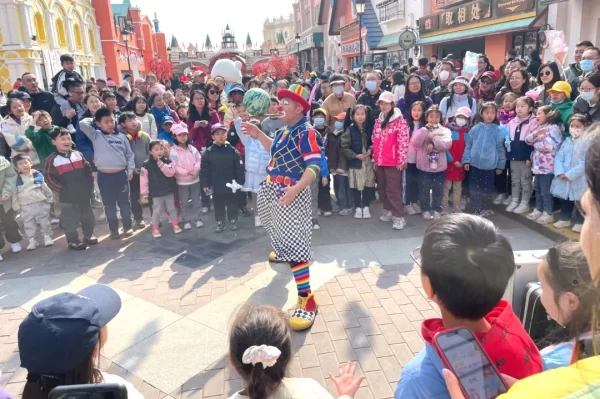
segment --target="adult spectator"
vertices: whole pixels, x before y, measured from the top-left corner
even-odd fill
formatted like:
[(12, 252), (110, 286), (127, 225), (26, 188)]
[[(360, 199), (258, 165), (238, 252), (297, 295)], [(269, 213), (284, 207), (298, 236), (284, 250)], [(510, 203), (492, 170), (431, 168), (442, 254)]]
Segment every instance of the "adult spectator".
[(594, 46), (592, 42), (587, 40), (584, 40), (577, 43), (574, 54), (574, 62), (564, 69), (562, 76), (564, 81), (571, 82), (581, 75), (583, 72), (580, 66), (580, 62), (582, 58), (583, 53), (589, 48)]
[(491, 71), (486, 71), (481, 77), (478, 84), (473, 91), (473, 97), (478, 103), (478, 108), (480, 107), (481, 103), (495, 100), (496, 92), (495, 86), (496, 74)]
[(225, 91), (225, 81), (224, 77), (220, 76), (215, 76), (213, 80), (214, 84), (216, 85), (220, 92), (220, 100), (221, 104), (227, 104), (228, 101), (227, 94)]
[(438, 63), (438, 56), (436, 55), (432, 55), (430, 58), (430, 62), (432, 62), (436, 64)]
[(145, 80), (141, 78), (137, 78), (139, 79), (135, 79), (134, 84), (134, 89), (136, 89), (146, 97), (147, 95), (147, 86)]
[(208, 83), (206, 86), (206, 96), (208, 100), (210, 108), (214, 110), (218, 113), (220, 120), (223, 120), (224, 116), (224, 107), (222, 107), (221, 98), (218, 87), (213, 83)]
[(580, 93), (573, 105), (573, 110), (572, 114), (580, 113), (581, 114), (586, 114), (592, 122), (600, 122), (600, 72), (596, 72), (582, 79), (580, 86)]
[(516, 50), (511, 48), (507, 52), (505, 56), (505, 63), (501, 65), (499, 69), (501, 73), (502, 74), (503, 74), (505, 69), (513, 60), (517, 58), (518, 55)]
[(154, 117), (157, 127), (158, 135), (164, 131), (163, 121), (164, 121), (166, 117), (170, 117), (177, 123), (179, 122), (179, 118), (175, 111), (169, 108), (166, 104), (163, 97), (162, 93), (155, 93), (150, 95), (148, 102), (150, 106), (150, 111)]
[(407, 79), (406, 84), (407, 89), (405, 93), (404, 97), (400, 98), (396, 104), (396, 107), (399, 108), (403, 115), (407, 121), (410, 116), (410, 108), (414, 102), (419, 101), (423, 101), (428, 109), (432, 104), (432, 100), (425, 94), (423, 82), (419, 76), (415, 74), (411, 74)]
[(128, 91), (130, 92), (132, 88), (133, 78), (131, 74), (127, 73), (123, 75), (123, 81), (121, 85), (121, 86), (126, 87), (130, 90)]
[(315, 97), (317, 100), (316, 102), (321, 106), (327, 97), (328, 98), (332, 93), (332, 89), (330, 83), (329, 77), (322, 76), (320, 80), (320, 82), (319, 86), (315, 92)]
[(150, 96), (154, 94), (161, 94), (161, 97), (165, 90), (165, 86), (161, 84), (154, 73), (150, 73), (146, 75), (146, 80), (147, 88), (149, 95)]
[(377, 71), (372, 71), (367, 74), (365, 84), (365, 90), (358, 96), (357, 103), (371, 107), (372, 115), (379, 115), (381, 111), (378, 104), (379, 97), (383, 91), (382, 91), (380, 87), (381, 81), (381, 76)]
[[(345, 91), (345, 81), (341, 75), (331, 75), (329, 83), (332, 93), (326, 98), (321, 107), (326, 110), (328, 115), (334, 116), (347, 111), (348, 107), (354, 107), (356, 100), (353, 95)], [(334, 131), (335, 119), (331, 116), (329, 123), (330, 128)]]
[(477, 102), (469, 93), (469, 83), (466, 77), (460, 76), (454, 79), (449, 85), (450, 95), (444, 98), (443, 98), (440, 104), (440, 110), (442, 114), (444, 122), (453, 121), (457, 110), (462, 107), (466, 107), (470, 109), (473, 117), (477, 116)]
[(406, 90), (405, 79), (404, 73), (399, 70), (393, 72), (392, 77), (392, 86), (391, 91), (394, 96), (395, 104), (400, 98), (404, 97), (405, 91)]
[(433, 74), (429, 70), (427, 66), (429, 60), (425, 57), (421, 57), (418, 61), (418, 69), (416, 73), (420, 78), (424, 87), (425, 92), (428, 96), (433, 89)]
[(353, 88), (354, 82), (354, 80), (350, 75), (346, 74), (342, 76), (345, 82), (344, 88), (345, 86), (345, 92), (350, 94), (354, 96), (356, 91), (354, 87)]
[(166, 91), (172, 91), (172, 84), (171, 79), (166, 79), (162, 81), (162, 83), (164, 86)]
[(381, 84), (381, 88), (383, 91), (387, 91), (391, 92), (392, 90), (393, 81), (392, 80), (392, 76), (393, 72), (391, 68), (386, 68), (384, 71), (384, 79)]
[(539, 52), (539, 51), (535, 49), (530, 52), (529, 56), (530, 60), (529, 59), (529, 64), (526, 69), (530, 75), (535, 77), (538, 73), (542, 63)]
[(17, 78), (15, 82), (12, 87), (13, 90), (18, 90), (22, 85), (22, 78)]
[(79, 118), (85, 113), (85, 108), (83, 102), (85, 94), (85, 90), (82, 83), (78, 82), (70, 82), (67, 86), (68, 99), (67, 97), (68, 104), (65, 108), (58, 104), (55, 104), (51, 112), (52, 120), (54, 125), (68, 129), (74, 134), (79, 120)]
[(266, 91), (267, 93), (272, 94), (273, 88), (273, 81), (270, 79), (266, 79), (260, 84), (260, 88)]
[(469, 83), (470, 88), (475, 88), (484, 72), (489, 71), (494, 71), (494, 67), (490, 63), (489, 58), (483, 54), (479, 54), (477, 57), (477, 62), (478, 68), (476, 73), (472, 77)]
[(557, 63), (553, 61), (549, 61), (544, 63), (539, 66), (539, 71), (533, 76), (537, 76), (537, 81), (538, 87), (535, 88), (535, 90), (538, 94), (538, 102), (539, 102), (545, 105), (550, 105), (550, 97), (547, 92), (554, 84), (556, 82), (560, 80), (560, 73), (559, 68)]
[(399, 71), (401, 68), (401, 66), (399, 62), (394, 62), (392, 65), (392, 69), (395, 73), (395, 71)]
[(51, 113), (53, 108), (56, 103), (53, 94), (49, 92), (43, 90), (39, 87), (39, 83), (36, 76), (31, 73), (26, 73), (22, 75), (22, 84), (26, 92), (28, 93), (32, 100), (31, 112), (40, 111), (44, 111)]
[(590, 75), (595, 72), (600, 70), (600, 49), (596, 47), (590, 47), (584, 51), (580, 64), (583, 73), (578, 77), (574, 79), (571, 83), (572, 93), (572, 98), (576, 98), (579, 94), (579, 85), (582, 79)]
[(461, 64), (456, 58), (454, 54), (450, 53), (444, 59), (444, 60), (452, 62), (455, 67), (455, 74), (453, 77), (459, 76), (462, 69), (462, 65)]
[(498, 92), (495, 98), (496, 105), (502, 105), (503, 97), (507, 92), (511, 92), (515, 93), (519, 97), (524, 96), (529, 90), (529, 76), (525, 68), (519, 68), (521, 69), (512, 70), (509, 75), (504, 87)]
[(211, 129), (213, 125), (219, 123), (220, 121), (217, 111), (211, 108), (208, 100), (204, 92), (195, 89), (192, 93), (188, 110), (188, 118), (186, 122), (188, 127), (189, 135), (193, 145), (201, 152), (207, 147), (208, 147), (211, 140)]
[(362, 67), (362, 72), (366, 72), (368, 73), (372, 71), (373, 71), (374, 65), (372, 62), (366, 62), (368, 63), (364, 63)]
[(261, 84), (261, 83), (258, 79), (254, 78), (249, 81), (247, 87), (248, 85), (248, 90), (252, 89), (253, 88), (260, 88)]
[(450, 93), (448, 86), (453, 79), (454, 64), (449, 61), (442, 61), (439, 66), (439, 71), (437, 81), (437, 85), (430, 94), (433, 104), (439, 105), (441, 103), (442, 99), (449, 95)]
[(98, 88), (98, 89), (100, 92), (106, 87), (107, 83), (105, 79), (99, 78), (100, 79), (96, 79), (96, 85)]
[(278, 80), (276, 84), (277, 89), (277, 93), (279, 90), (286, 89), (289, 87), (289, 84), (287, 80), (283, 79), (279, 80)]

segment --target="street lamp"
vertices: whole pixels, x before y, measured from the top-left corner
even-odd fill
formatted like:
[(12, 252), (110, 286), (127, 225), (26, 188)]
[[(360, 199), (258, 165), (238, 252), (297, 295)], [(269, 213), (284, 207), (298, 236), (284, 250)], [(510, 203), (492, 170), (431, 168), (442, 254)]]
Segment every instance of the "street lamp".
[(132, 70), (130, 64), (130, 59), (128, 45), (128, 41), (130, 40), (130, 36), (133, 32), (132, 27), (128, 26), (129, 24), (121, 31), (121, 35), (125, 44), (126, 50), (126, 54), (128, 66), (128, 71), (131, 72)]
[(297, 45), (298, 63), (298, 73), (300, 74), (302, 69), (301, 65), (300, 48), (300, 40), (301, 38), (299, 34), (296, 34), (295, 37), (295, 41)]
[(355, 11), (358, 17), (359, 23), (359, 59), (360, 65), (362, 68), (363, 59), (362, 36), (362, 15), (364, 14), (365, 6), (365, 0), (355, 0), (354, 3), (355, 7)]
[(171, 60), (171, 54), (172, 50), (171, 47), (167, 47), (168, 59), (170, 62)]

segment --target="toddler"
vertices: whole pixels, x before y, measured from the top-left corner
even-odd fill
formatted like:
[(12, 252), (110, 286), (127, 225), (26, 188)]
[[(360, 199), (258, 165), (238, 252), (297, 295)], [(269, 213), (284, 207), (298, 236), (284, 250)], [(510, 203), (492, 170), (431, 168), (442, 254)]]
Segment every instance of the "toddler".
[[(311, 193), (313, 205), (316, 204), (318, 209), (318, 215), (322, 214), (327, 217), (332, 215), (332, 207), (330, 193), (330, 178), (327, 157), (324, 162), (325, 170), (321, 169), (321, 179), (315, 179), (311, 185)], [(328, 136), (331, 134), (331, 130), (328, 124), (328, 114), (326, 110), (322, 108), (318, 108), (313, 111), (312, 116), (313, 125), (315, 129), (320, 135), (323, 144), (323, 148), (326, 148)], [(318, 224), (314, 210), (313, 211), (313, 226)], [(317, 193), (312, 194), (313, 189), (312, 188), (314, 184), (317, 188)]]
[(161, 130), (158, 134), (158, 140), (162, 140), (166, 141), (171, 147), (174, 143), (174, 139), (172, 131), (172, 127), (174, 123), (174, 119), (170, 116), (166, 116), (163, 121), (162, 128), (162, 132)]
[(348, 163), (346, 158), (342, 153), (341, 140), (342, 134), (345, 130), (344, 126), (344, 122), (346, 118), (346, 112), (342, 112), (332, 117), (335, 119), (333, 132), (329, 132), (325, 141), (325, 153), (327, 157), (327, 165), (330, 172), (333, 176), (334, 188), (335, 195), (340, 209), (339, 216), (346, 216), (352, 214), (350, 191), (348, 176)]
[(52, 140), (50, 136), (50, 132), (57, 127), (52, 124), (52, 119), (49, 113), (43, 110), (34, 112), (32, 125), (28, 127), (25, 133), (26, 137), (30, 140), (37, 152), (40, 162), (40, 168), (43, 169), (45, 165), (46, 160), (49, 155), (56, 151), (56, 147), (52, 144)]
[[(406, 204), (405, 209), (406, 213), (410, 215), (418, 214), (422, 212), (418, 202), (419, 200), (419, 185), (418, 178), (419, 172), (416, 165), (417, 150), (410, 139), (407, 155), (407, 168), (405, 172), (405, 186), (404, 195)], [(426, 125), (425, 114), (426, 104), (421, 101), (416, 101), (409, 107), (410, 117), (408, 123), (410, 137), (412, 138), (415, 132)]]
[[(19, 253), (22, 249), (20, 243), (22, 236), (19, 230), (19, 227), (15, 219), (15, 214), (12, 208), (12, 196), (15, 191), (17, 176), (17, 172), (8, 160), (4, 157), (0, 156), (0, 221), (4, 229), (4, 234), (0, 233), (0, 249), (4, 247), (5, 243), (5, 238), (11, 245), (12, 253)], [(0, 254), (0, 261), (4, 259)]]
[(465, 178), (465, 171), (461, 162), (462, 157), (465, 149), (465, 137), (468, 133), (470, 129), (470, 120), (472, 113), (471, 109), (467, 107), (460, 107), (456, 112), (453, 122), (448, 122), (447, 126), (451, 133), (452, 143), (447, 153), (447, 167), (445, 173), (444, 191), (442, 201), (442, 214), (450, 213), (449, 204), (449, 199), (450, 189), (453, 193), (453, 207), (452, 211), (457, 213), (461, 212), (460, 204), (462, 191), (462, 183)]
[[(506, 165), (500, 175), (495, 176), (494, 181), (496, 196), (493, 201), (494, 204), (499, 205), (501, 204), (508, 205), (513, 201), (511, 194), (512, 180), (512, 173), (510, 167), (510, 159), (507, 157)], [(516, 117), (516, 103), (518, 98), (516, 94), (512, 92), (507, 92), (502, 98), (502, 107), (498, 112), (498, 119), (501, 126), (506, 127), (508, 123)], [(506, 142), (510, 142), (509, 137), (508, 128), (504, 129)], [(510, 152), (509, 145), (506, 145), (507, 151)]]

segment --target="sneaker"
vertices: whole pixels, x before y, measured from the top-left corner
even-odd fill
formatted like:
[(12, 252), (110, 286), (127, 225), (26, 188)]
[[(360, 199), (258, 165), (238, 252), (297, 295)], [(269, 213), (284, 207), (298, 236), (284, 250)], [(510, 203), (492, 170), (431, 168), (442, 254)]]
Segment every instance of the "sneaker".
[(202, 213), (205, 214), (207, 214), (209, 212), (209, 208), (207, 207), (203, 207), (202, 209)]
[(43, 236), (44, 242), (44, 246), (46, 247), (53, 246), (54, 244), (54, 243), (51, 236), (49, 235), (45, 235)]
[(554, 216), (551, 214), (546, 213), (548, 212), (544, 212), (540, 217), (535, 220), (536, 222), (537, 223), (543, 225), (547, 224), (555, 222), (554, 221)]
[(370, 219), (371, 217), (370, 210), (368, 206), (362, 209), (362, 213), (363, 219)]
[(526, 213), (530, 211), (530, 209), (529, 205), (525, 203), (521, 203), (515, 208), (513, 212), (517, 214), (522, 214)]
[(449, 206), (446, 206), (442, 207), (441, 215), (447, 215), (452, 212), (451, 211)]
[(11, 249), (13, 253), (18, 253), (22, 251), (22, 246), (18, 242), (16, 243), (12, 243), (11, 245)]
[(415, 215), (417, 213), (414, 208), (412, 204), (409, 204), (404, 207), (405, 212), (409, 215)]
[(512, 196), (510, 195), (508, 196), (503, 200), (502, 204), (504, 205), (508, 205), (512, 203), (513, 202), (512, 200)]
[(202, 221), (201, 220), (197, 220), (195, 224), (196, 228), (202, 228), (204, 225)]
[(182, 229), (178, 226), (180, 225), (174, 224), (172, 228), (173, 228), (173, 232), (176, 234), (178, 234), (182, 232)]
[(363, 212), (362, 208), (358, 207), (357, 207), (355, 211), (354, 218), (358, 219), (362, 219), (363, 217)]
[(29, 242), (26, 248), (27, 251), (31, 251), (36, 249), (39, 245), (39, 244), (36, 240), (36, 239), (32, 237), (32, 238), (29, 239)]
[(271, 262), (278, 263), (285, 262), (281, 259), (279, 259), (274, 251), (271, 251), (269, 254), (269, 261)]
[(225, 226), (224, 222), (219, 221), (218, 223), (217, 221), (217, 227), (215, 229), (215, 233), (221, 233), (225, 230)]
[(86, 249), (86, 245), (83, 243), (78, 241), (76, 242), (69, 242), (68, 244), (68, 248), (72, 250), (84, 250)]
[(494, 198), (493, 203), (493, 204), (498, 205), (502, 204), (505, 198), (505, 194), (499, 194)]
[(83, 243), (89, 245), (94, 245), (99, 243), (98, 238), (93, 235), (89, 237), (84, 237), (83, 239)]
[(424, 212), (423, 212), (422, 216), (424, 220), (432, 220), (433, 218), (432, 214), (430, 213), (432, 212), (426, 211)]
[(435, 211), (434, 212), (431, 219), (436, 220), (441, 218), (441, 214), (439, 212)]
[(483, 217), (489, 217), (494, 215), (494, 212), (491, 210), (487, 209), (483, 209), (480, 213), (480, 216)]
[(394, 217), (393, 220), (393, 224), (392, 228), (395, 230), (401, 230), (406, 226), (406, 222), (404, 218), (402, 217)]
[(254, 223), (255, 227), (261, 227), (262, 225), (262, 223), (259, 216), (255, 216), (255, 221)]
[(110, 234), (110, 239), (115, 240), (117, 240), (121, 238), (121, 234), (120, 236), (119, 232), (113, 232), (111, 233)]
[(100, 222), (105, 222), (107, 220), (105, 212), (103, 212), (98, 216), (97, 221)]
[(128, 229), (123, 231), (123, 237), (127, 238), (133, 236), (134, 232), (135, 231), (131, 228)]
[(312, 219), (312, 226), (313, 230), (320, 230), (320, 225), (317, 219)]
[(556, 228), (567, 228), (571, 226), (571, 222), (567, 220), (560, 220), (555, 223), (552, 225)]
[(352, 209), (350, 208), (345, 208), (347, 209), (342, 209), (339, 213), (340, 216), (347, 216), (352, 214)]
[(418, 214), (422, 213), (422, 211), (420, 207), (417, 203), (413, 203), (412, 205), (414, 210), (416, 214)]
[(60, 223), (60, 219), (55, 217), (56, 218), (50, 218), (52, 219), (50, 221), (52, 225), (56, 225)]
[(515, 209), (519, 206), (517, 202), (512, 202), (507, 206), (506, 211), (507, 212), (514, 212)]
[(313, 325), (318, 310), (318, 306), (314, 297), (314, 293), (309, 293), (307, 297), (298, 296), (296, 308), (294, 312), (288, 321), (291, 328), (296, 331), (302, 331), (309, 328)]
[(328, 217), (332, 216), (332, 212), (330, 211), (325, 211), (324, 213), (323, 211), (323, 215), (324, 217)]
[(232, 231), (236, 231), (239, 230), (239, 226), (237, 225), (237, 221), (235, 220), (231, 220), (230, 223), (230, 228)]
[(580, 233), (582, 229), (582, 224), (575, 224), (572, 229), (573, 232)]
[(140, 221), (136, 221), (136, 222), (133, 228), (135, 229), (133, 230), (140, 230), (145, 228), (146, 226), (145, 222), (142, 220)]
[(380, 221), (384, 222), (388, 222), (390, 221), (392, 217), (392, 213), (391, 212), (384, 209), (381, 216), (379, 218)]
[(187, 222), (184, 225), (183, 229), (186, 230), (188, 230), (192, 228), (191, 223)]
[(542, 214), (542, 212), (536, 209), (528, 215), (525, 217), (530, 220), (537, 220)]

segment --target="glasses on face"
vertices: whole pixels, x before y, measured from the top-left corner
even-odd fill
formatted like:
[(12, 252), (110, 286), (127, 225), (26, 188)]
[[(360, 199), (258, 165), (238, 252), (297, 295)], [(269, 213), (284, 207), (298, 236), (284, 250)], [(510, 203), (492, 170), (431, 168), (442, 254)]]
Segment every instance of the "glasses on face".
[(549, 76), (553, 73), (549, 70), (545, 70), (547, 71), (541, 71), (539, 74), (540, 77), (545, 76)]
[(483, 80), (481, 80), (481, 83), (487, 85), (493, 84), (492, 83), (492, 81), (487, 79)]
[(580, 92), (593, 92), (597, 89), (593, 87), (590, 88), (588, 87), (584, 87), (580, 86)]
[(416, 248), (410, 253), (411, 260), (412, 259), (420, 268), (421, 266), (421, 248), (420, 246)]
[(418, 82), (413, 82), (409, 84), (409, 87), (419, 87), (422, 85)]
[(209, 94), (213, 95), (217, 93), (216, 92), (215, 90), (209, 90)]

